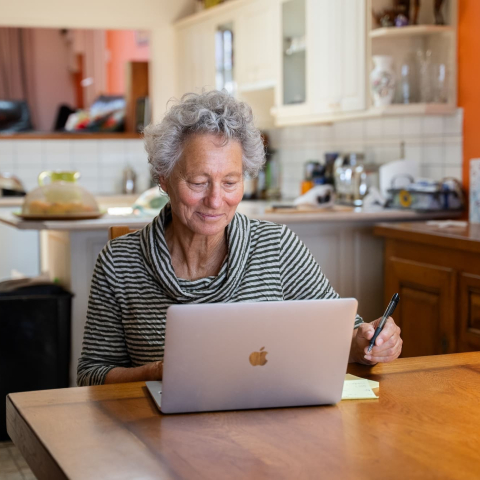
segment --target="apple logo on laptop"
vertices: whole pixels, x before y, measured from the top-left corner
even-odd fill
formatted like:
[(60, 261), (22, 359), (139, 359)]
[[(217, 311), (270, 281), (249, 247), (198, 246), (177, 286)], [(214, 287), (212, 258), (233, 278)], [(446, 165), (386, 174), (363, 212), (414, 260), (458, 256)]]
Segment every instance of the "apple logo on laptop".
[(265, 347), (262, 347), (259, 352), (254, 352), (249, 356), (249, 360), (252, 366), (263, 366), (269, 361), (265, 358), (268, 352), (264, 351)]

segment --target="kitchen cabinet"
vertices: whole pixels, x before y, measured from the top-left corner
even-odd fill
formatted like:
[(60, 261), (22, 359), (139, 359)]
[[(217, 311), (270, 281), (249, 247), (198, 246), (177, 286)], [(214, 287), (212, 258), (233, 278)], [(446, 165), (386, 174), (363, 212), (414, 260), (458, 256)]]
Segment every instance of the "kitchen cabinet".
[(235, 17), (236, 79), (238, 92), (246, 92), (256, 90), (261, 90), (274, 87), (276, 75), (275, 61), (277, 49), (277, 22), (275, 0), (257, 0), (240, 9)]
[[(234, 94), (251, 105), (256, 118), (260, 120), (263, 127), (324, 123), (390, 115), (437, 115), (455, 113), (457, 104), (457, 34), (458, 0), (451, 0), (443, 5), (447, 25), (434, 25), (433, 1), (423, 1), (418, 25), (378, 28), (371, 17), (372, 10), (378, 13), (392, 4), (383, 0), (234, 0), (181, 20), (174, 25), (178, 32), (178, 46), (179, 96), (186, 91), (215, 88), (215, 58), (215, 31), (227, 23), (234, 33)], [(373, 107), (369, 78), (375, 55), (387, 55), (392, 57), (397, 80), (397, 92), (393, 104)], [(421, 78), (432, 78), (431, 88), (422, 89), (428, 93), (442, 90), (441, 100), (436, 99), (434, 94), (420, 99), (416, 72), (419, 52), (431, 55), (430, 71)], [(402, 70), (407, 63), (415, 72), (411, 75), (409, 88), (412, 93), (409, 103), (401, 103)], [(445, 82), (443, 88), (435, 83)]]
[[(276, 6), (278, 0), (236, 0), (185, 18), (176, 23), (177, 37), (177, 74), (179, 79), (177, 97), (189, 91), (200, 92), (204, 90), (225, 88), (239, 99), (245, 101), (251, 106), (259, 128), (273, 128), (273, 119), (270, 113), (273, 103), (273, 90), (276, 83), (276, 55), (279, 40), (277, 11)], [(227, 51), (223, 36), (218, 36), (218, 31), (231, 31), (233, 38), (233, 55)]]
[(280, 80), (274, 112), (277, 126), (328, 121), (334, 116), (364, 110), (366, 106), (365, 72), (366, 66), (366, 0), (286, 0), (279, 3), (283, 40), (279, 76)]
[(177, 63), (179, 91), (178, 96), (191, 92), (199, 93), (203, 90), (210, 90), (215, 89), (215, 24), (211, 21), (199, 22), (177, 30), (177, 58), (179, 63)]
[(317, 87), (313, 89), (313, 113), (337, 113), (357, 111), (365, 109), (365, 16), (366, 12), (365, 0), (316, 0), (311, 3), (311, 31), (312, 45), (311, 60), (312, 80)]
[(394, 292), (399, 292), (400, 300), (394, 316), (401, 329), (404, 342), (402, 357), (462, 352), (480, 349), (480, 226), (471, 225), (443, 227), (419, 223), (411, 224), (380, 225), (375, 228), (375, 234), (385, 238), (384, 268), (385, 276), (384, 304), (387, 304)]

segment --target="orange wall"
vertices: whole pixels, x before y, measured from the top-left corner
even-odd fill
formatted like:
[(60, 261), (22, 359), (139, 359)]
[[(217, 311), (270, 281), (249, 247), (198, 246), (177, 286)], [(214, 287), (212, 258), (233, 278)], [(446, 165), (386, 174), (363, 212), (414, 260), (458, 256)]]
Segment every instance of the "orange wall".
[(107, 93), (112, 95), (125, 93), (125, 63), (131, 61), (149, 61), (150, 57), (150, 50), (148, 45), (137, 45), (135, 31), (126, 31), (108, 30), (106, 33), (106, 47), (110, 55), (110, 59), (107, 66)]
[(458, 88), (459, 106), (464, 108), (463, 183), (468, 190), (469, 183), (469, 161), (473, 158), (480, 158), (480, 0), (459, 0), (459, 21), (458, 44)]

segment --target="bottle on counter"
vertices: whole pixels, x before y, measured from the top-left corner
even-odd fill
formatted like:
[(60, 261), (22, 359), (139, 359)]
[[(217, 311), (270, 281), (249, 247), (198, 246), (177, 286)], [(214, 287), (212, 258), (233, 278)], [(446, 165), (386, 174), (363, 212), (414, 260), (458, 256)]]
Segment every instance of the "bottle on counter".
[(257, 187), (257, 198), (264, 200), (281, 199), (281, 171), (279, 159), (275, 150), (271, 148), (269, 138), (266, 133), (262, 133), (262, 138), (265, 150), (265, 159), (266, 159), (264, 167), (259, 173)]
[(301, 195), (302, 195), (309, 191), (314, 186), (313, 175), (314, 170), (320, 163), (316, 160), (310, 160), (305, 163), (304, 170), (304, 179), (301, 184)]
[(122, 173), (122, 192), (125, 194), (132, 194), (136, 193), (136, 179), (137, 175), (131, 166), (126, 166)]

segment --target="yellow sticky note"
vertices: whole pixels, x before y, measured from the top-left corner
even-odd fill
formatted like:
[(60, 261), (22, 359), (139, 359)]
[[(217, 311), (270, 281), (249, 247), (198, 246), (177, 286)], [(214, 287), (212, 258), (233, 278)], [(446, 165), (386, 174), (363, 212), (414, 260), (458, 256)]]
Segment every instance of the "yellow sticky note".
[[(345, 377), (346, 382), (347, 381), (356, 380), (363, 380), (363, 378), (350, 374), (347, 373)], [(372, 380), (367, 379), (368, 382), (371, 388), (379, 388), (379, 382)]]
[(367, 379), (360, 379), (356, 380), (345, 380), (342, 395), (342, 400), (365, 399), (376, 399), (378, 398), (372, 390), (372, 389)]

